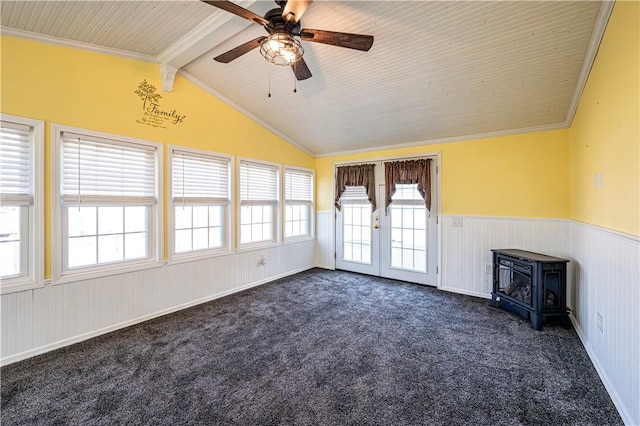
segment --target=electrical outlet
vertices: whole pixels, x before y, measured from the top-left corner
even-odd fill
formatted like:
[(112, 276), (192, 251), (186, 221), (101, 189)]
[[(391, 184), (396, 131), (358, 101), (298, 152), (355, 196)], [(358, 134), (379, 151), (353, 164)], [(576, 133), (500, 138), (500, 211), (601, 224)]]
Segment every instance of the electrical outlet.
[(264, 254), (260, 254), (262, 255), (259, 255), (258, 264), (259, 265), (266, 265), (266, 256)]
[(485, 267), (485, 274), (492, 274), (493, 272), (493, 270), (492, 265), (488, 264), (486, 264)]
[(597, 315), (596, 319), (597, 323), (597, 327), (600, 331), (602, 334), (603, 330), (603, 317), (601, 313), (597, 311)]
[(603, 171), (599, 171), (594, 173), (593, 178), (593, 188), (596, 189), (602, 189), (604, 186), (604, 173)]
[(455, 227), (463, 227), (463, 218), (459, 217), (454, 217), (452, 220), (452, 226)]

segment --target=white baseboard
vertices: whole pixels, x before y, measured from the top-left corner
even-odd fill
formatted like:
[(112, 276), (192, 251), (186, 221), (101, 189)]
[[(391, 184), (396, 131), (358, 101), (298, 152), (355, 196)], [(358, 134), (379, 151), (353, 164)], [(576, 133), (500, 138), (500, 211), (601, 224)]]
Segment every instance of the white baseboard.
[(633, 422), (631, 414), (627, 410), (615, 388), (606, 374), (605, 370), (596, 356), (577, 321), (571, 312), (569, 317), (577, 334), (581, 341), (583, 346), (587, 352), (591, 361), (607, 391), (618, 411), (625, 425), (630, 426), (637, 425)]
[(332, 265), (316, 264), (315, 267), (318, 268), (330, 270), (335, 270), (335, 269)]
[(440, 290), (460, 294), (477, 297), (479, 298), (490, 299), (492, 295), (488, 295), (483, 293), (476, 292), (469, 290), (450, 287), (445, 286), (441, 286), (437, 288)]

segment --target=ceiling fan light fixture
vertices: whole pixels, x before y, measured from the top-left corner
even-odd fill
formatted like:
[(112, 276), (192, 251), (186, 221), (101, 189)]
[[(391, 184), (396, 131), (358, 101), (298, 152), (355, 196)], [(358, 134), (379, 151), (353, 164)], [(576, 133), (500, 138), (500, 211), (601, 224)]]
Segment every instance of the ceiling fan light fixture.
[(304, 50), (300, 42), (287, 33), (277, 32), (272, 34), (263, 40), (260, 45), (260, 52), (266, 60), (277, 65), (289, 66), (301, 59), (304, 53)]

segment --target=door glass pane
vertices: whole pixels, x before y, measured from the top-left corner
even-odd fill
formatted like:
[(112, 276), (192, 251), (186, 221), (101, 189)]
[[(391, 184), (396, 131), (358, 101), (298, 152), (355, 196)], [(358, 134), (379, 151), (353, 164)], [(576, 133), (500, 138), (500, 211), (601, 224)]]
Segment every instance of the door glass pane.
[(421, 199), (415, 185), (397, 185), (398, 189), (389, 210), (391, 227), (391, 268), (422, 272), (426, 272), (426, 208), (423, 203), (414, 201)]
[(372, 263), (371, 250), (371, 204), (343, 204), (342, 209), (343, 219), (343, 260), (348, 261), (371, 264)]

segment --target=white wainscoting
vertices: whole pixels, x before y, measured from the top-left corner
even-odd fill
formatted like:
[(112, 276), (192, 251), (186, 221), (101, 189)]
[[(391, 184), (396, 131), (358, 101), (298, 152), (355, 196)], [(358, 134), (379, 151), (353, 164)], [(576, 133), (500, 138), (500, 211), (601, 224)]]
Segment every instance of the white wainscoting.
[[(0, 363), (4, 365), (159, 316), (202, 303), (245, 289), (311, 268), (315, 265), (315, 240), (307, 240), (261, 249), (189, 262), (169, 264), (162, 267), (117, 275), (44, 287), (27, 291), (5, 294), (0, 297), (1, 339)], [(259, 255), (266, 255), (266, 265), (258, 265)]]
[[(487, 272), (487, 265), (492, 265), (492, 249), (500, 249), (513, 248), (542, 253), (569, 259), (570, 241), (570, 222), (562, 219), (543, 219), (496, 217), (458, 216), (442, 215), (442, 225), (441, 267), (442, 276), (440, 289), (480, 297), (489, 298), (492, 290), (492, 274)], [(572, 267), (569, 263), (568, 272), (570, 282)]]
[[(577, 222), (571, 222), (571, 250), (575, 271), (573, 309), (574, 325), (601, 378), (626, 425), (640, 425), (640, 238), (619, 233)], [(598, 314), (602, 316), (602, 332), (598, 326)]]
[(316, 266), (322, 268), (331, 270), (335, 269), (335, 260), (334, 256), (335, 250), (335, 230), (334, 232), (335, 214), (333, 211), (328, 212), (324, 211), (316, 212)]

